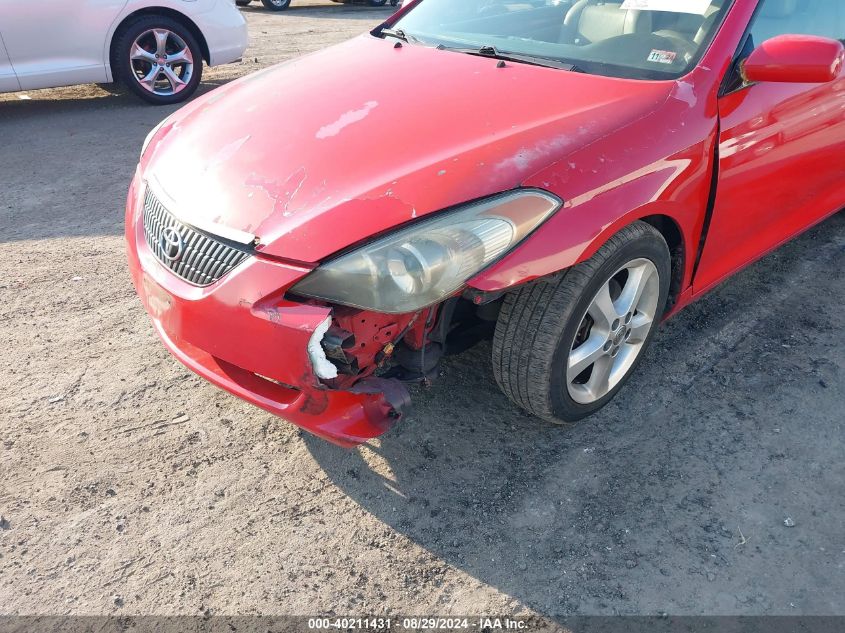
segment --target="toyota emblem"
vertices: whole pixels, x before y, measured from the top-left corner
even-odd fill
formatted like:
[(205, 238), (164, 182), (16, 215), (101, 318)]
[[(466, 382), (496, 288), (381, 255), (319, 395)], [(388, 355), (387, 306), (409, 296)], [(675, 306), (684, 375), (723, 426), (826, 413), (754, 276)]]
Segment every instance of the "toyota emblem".
[(185, 246), (182, 237), (177, 229), (171, 227), (164, 230), (159, 243), (163, 257), (170, 262), (177, 262), (183, 255)]

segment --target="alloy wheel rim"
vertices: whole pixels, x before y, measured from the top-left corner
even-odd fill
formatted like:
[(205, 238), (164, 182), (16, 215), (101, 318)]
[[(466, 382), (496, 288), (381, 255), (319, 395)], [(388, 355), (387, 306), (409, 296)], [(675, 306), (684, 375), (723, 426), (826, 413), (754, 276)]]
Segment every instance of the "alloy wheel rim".
[(566, 380), (569, 395), (577, 404), (588, 405), (598, 401), (612, 391), (627, 375), (642, 351), (655, 319), (660, 293), (659, 273), (651, 260), (639, 258), (627, 263), (602, 284), (582, 318), (567, 359)]
[(194, 68), (193, 56), (185, 40), (177, 34), (167, 29), (158, 28), (145, 31), (135, 39), (130, 50), (130, 64), (133, 75), (141, 87), (153, 94), (160, 96), (170, 96), (180, 93), (190, 82)]

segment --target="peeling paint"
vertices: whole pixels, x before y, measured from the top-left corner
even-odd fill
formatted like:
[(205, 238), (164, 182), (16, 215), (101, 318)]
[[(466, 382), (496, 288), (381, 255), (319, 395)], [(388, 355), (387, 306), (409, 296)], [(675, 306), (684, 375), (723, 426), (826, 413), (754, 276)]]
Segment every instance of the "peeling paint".
[(694, 107), (697, 102), (697, 98), (695, 94), (695, 90), (693, 84), (685, 81), (678, 81), (673, 89), (672, 96), (680, 101), (687, 103), (690, 107)]
[(275, 180), (264, 179), (253, 173), (248, 177), (244, 184), (248, 187), (253, 187), (258, 188), (265, 192), (269, 198), (273, 201), (272, 213), (279, 211), (279, 207), (283, 204), (282, 212), (285, 217), (290, 217), (293, 213), (290, 209), (290, 205), (294, 197), (298, 194), (307, 178), (307, 173), (304, 167), (301, 167), (291, 174), (285, 182), (281, 184)]
[(375, 101), (369, 101), (360, 109), (346, 112), (336, 121), (328, 125), (322, 127), (316, 134), (316, 139), (324, 139), (336, 136), (345, 128), (366, 118), (372, 110), (376, 108), (379, 104)]

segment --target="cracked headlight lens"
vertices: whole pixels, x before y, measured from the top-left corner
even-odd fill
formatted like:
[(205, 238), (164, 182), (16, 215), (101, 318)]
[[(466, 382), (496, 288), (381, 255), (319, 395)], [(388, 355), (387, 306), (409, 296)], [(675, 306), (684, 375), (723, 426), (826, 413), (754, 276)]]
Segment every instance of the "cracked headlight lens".
[(416, 311), (441, 301), (458, 290), (472, 277), (511, 250), (561, 206), (561, 200), (548, 192), (532, 189), (519, 189), (474, 202), (418, 222), (321, 265), (292, 289), (295, 294), (382, 313), (406, 313)]

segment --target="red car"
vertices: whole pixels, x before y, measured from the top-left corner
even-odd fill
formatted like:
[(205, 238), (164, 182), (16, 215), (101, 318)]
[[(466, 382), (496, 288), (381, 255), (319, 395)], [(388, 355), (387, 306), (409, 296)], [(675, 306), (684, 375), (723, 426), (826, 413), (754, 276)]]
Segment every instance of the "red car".
[(323, 438), (349, 446), (382, 434), (400, 419), (409, 399), (404, 383), (430, 377), (444, 353), (491, 335), (493, 372), (502, 389), (519, 406), (547, 421), (574, 421), (594, 412), (615, 396), (636, 367), (661, 322), (738, 270), (845, 206), (845, 78), (843, 74), (845, 7), (840, 0), (665, 0), (511, 2), (504, 0), (417, 0), (368, 35), (232, 82), (177, 111), (149, 135), (129, 193), (126, 220), (129, 262), (135, 285), (163, 342), (180, 361), (218, 386)]

